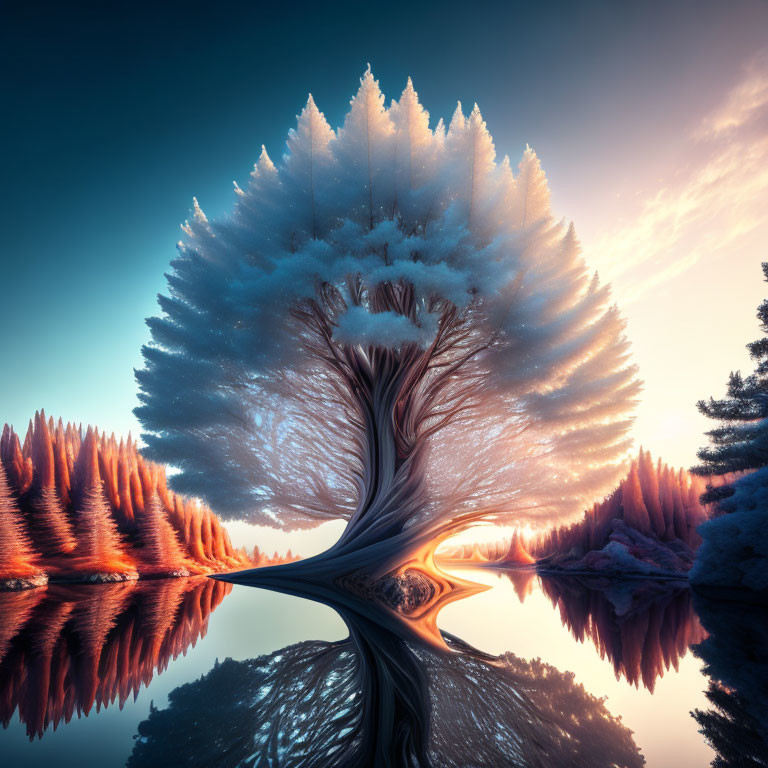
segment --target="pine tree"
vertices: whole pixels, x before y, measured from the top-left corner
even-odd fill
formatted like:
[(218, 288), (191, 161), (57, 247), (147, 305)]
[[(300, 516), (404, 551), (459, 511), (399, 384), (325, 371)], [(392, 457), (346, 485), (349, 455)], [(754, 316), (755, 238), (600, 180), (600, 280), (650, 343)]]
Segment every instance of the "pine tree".
[[(760, 591), (768, 591), (768, 298), (758, 308), (757, 314), (764, 337), (747, 345), (755, 364), (755, 371), (746, 377), (737, 372), (731, 372), (726, 397), (719, 400), (700, 401), (697, 406), (703, 414), (720, 422), (720, 426), (708, 432), (711, 444), (697, 452), (703, 463), (693, 468), (694, 473), (704, 476), (719, 476), (726, 481), (716, 488), (710, 483), (701, 499), (706, 502), (717, 502), (718, 515), (701, 526), (700, 532), (703, 542), (690, 576), (692, 583), (753, 589)], [(762, 264), (765, 279), (768, 283), (768, 261)], [(744, 473), (741, 477), (733, 477), (733, 473)]]
[(649, 514), (644, 501), (638, 471), (637, 463), (633, 461), (628, 475), (622, 484), (622, 500), (624, 521), (631, 527), (647, 535), (651, 530)]
[(535, 151), (530, 146), (526, 146), (526, 150), (518, 166), (517, 187), (518, 192), (517, 205), (517, 212), (520, 220), (520, 224), (523, 228), (544, 217), (549, 208), (550, 194), (545, 175)]
[(153, 573), (167, 573), (183, 569), (188, 563), (180, 544), (176, 533), (168, 520), (156, 494), (153, 494), (146, 503), (144, 512), (140, 520), (139, 530), (143, 546), (143, 563), (140, 567), (142, 571)]
[(43, 487), (32, 503), (33, 510), (31, 524), (36, 545), (44, 555), (53, 555), (70, 553), (75, 549), (76, 541), (70, 521), (54, 486), (50, 485)]
[(438, 149), (433, 141), (433, 135), (429, 128), (429, 113), (421, 106), (410, 76), (398, 102), (393, 102), (390, 113), (395, 129), (394, 162), (395, 166), (394, 181), (393, 215), (401, 211), (416, 218), (423, 208), (425, 195), (413, 192), (422, 185), (422, 181), (432, 163)]
[(79, 571), (91, 574), (100, 573), (135, 573), (135, 569), (127, 555), (107, 500), (99, 483), (92, 483), (84, 491), (82, 505), (77, 517), (78, 544), (76, 558), (77, 567)]
[[(722, 423), (707, 433), (712, 444), (699, 450), (698, 456), (702, 463), (691, 470), (694, 474), (708, 476), (755, 470), (768, 465), (768, 298), (758, 307), (757, 316), (765, 336), (747, 345), (750, 354), (756, 365), (753, 373), (745, 377), (738, 372), (732, 372), (729, 377), (726, 397), (717, 400), (701, 401), (697, 404), (700, 413)], [(715, 488), (709, 487), (702, 500), (713, 502), (733, 495), (732, 483)], [(762, 264), (764, 280), (768, 283), (768, 261)]]
[(384, 200), (391, 199), (394, 189), (393, 181), (387, 172), (391, 168), (394, 158), (394, 124), (384, 105), (385, 98), (369, 67), (360, 80), (360, 89), (350, 101), (350, 109), (337, 135), (338, 146), (341, 156), (352, 160), (347, 167), (348, 192), (357, 205), (370, 230), (381, 214), (389, 215), (391, 211), (384, 208)]
[(665, 529), (664, 517), (660, 503), (659, 480), (649, 451), (645, 451), (641, 448), (638, 460), (638, 473), (643, 492), (644, 502), (650, 518), (651, 528), (656, 536), (662, 537)]
[(2, 462), (0, 460), (0, 578), (27, 577), (40, 573), (36, 555), (33, 550), (11, 490)]
[(463, 117), (460, 103), (451, 125), (446, 146), (447, 151), (456, 158), (454, 166), (456, 193), (465, 200), (468, 227), (477, 226), (478, 209), (486, 186), (483, 182), (494, 170), (495, 150), (492, 138), (488, 130), (476, 103), (468, 118)]
[(310, 93), (307, 103), (298, 118), (297, 128), (289, 130), (287, 145), (289, 152), (286, 163), (287, 182), (295, 186), (294, 191), (299, 202), (303, 199), (307, 215), (304, 229), (314, 240), (319, 236), (318, 226), (323, 219), (322, 212), (318, 210), (318, 202), (323, 198), (322, 189), (317, 189), (322, 176), (318, 170), (328, 164), (330, 160), (329, 144), (334, 137), (334, 132), (316, 106)]

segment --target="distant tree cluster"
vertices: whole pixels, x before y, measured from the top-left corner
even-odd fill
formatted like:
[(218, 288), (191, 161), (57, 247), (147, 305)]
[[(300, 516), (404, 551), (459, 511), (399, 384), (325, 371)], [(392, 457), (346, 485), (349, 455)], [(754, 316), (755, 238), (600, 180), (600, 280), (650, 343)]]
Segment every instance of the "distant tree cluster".
[(705, 488), (705, 480), (691, 475), (683, 469), (677, 470), (659, 461), (654, 462), (649, 452), (641, 449), (637, 458), (632, 461), (628, 474), (611, 495), (585, 512), (582, 520), (568, 527), (554, 528), (533, 541), (530, 548), (537, 556), (574, 550), (581, 554), (604, 547), (609, 541), (614, 520), (623, 520), (627, 527), (663, 542), (681, 541), (694, 549), (701, 543), (696, 528), (708, 517), (699, 499)]
[(95, 706), (97, 711), (116, 702), (120, 708), (143, 687), (148, 685), (156, 672), (164, 671), (169, 663), (206, 634), (209, 616), (231, 590), (231, 584), (199, 578), (113, 584), (94, 591), (83, 585), (53, 586), (48, 589), (0, 593), (0, 682), (3, 692), (0, 702), (0, 722), (6, 727), (17, 710), (30, 739), (41, 738), (48, 727), (69, 722), (73, 715), (88, 715)]
[(526, 565), (535, 563), (535, 558), (529, 553), (521, 535), (516, 530), (510, 539), (492, 541), (460, 545), (452, 548), (448, 548), (439, 553), (439, 560), (447, 565), (452, 561), (472, 562), (480, 564), (487, 563), (502, 567), (506, 565)]
[(579, 556), (591, 551), (602, 549), (610, 540), (616, 520), (622, 520), (628, 528), (661, 542), (682, 542), (693, 550), (701, 543), (696, 529), (708, 517), (700, 498), (706, 487), (720, 487), (732, 481), (732, 474), (704, 479), (691, 475), (684, 470), (671, 468), (660, 460), (654, 462), (650, 453), (641, 449), (638, 456), (631, 464), (627, 475), (609, 496), (584, 513), (583, 519), (567, 527), (553, 528), (526, 542), (517, 530), (509, 540), (474, 543), (447, 548), (439, 553), (442, 562), (456, 561), (492, 564), (498, 566), (532, 564), (539, 558), (552, 554), (573, 552)]
[[(97, 430), (53, 421), (40, 411), (30, 423), (23, 443), (10, 425), (5, 425), (0, 442), (0, 579), (22, 579), (47, 574), (54, 576), (92, 576), (97, 574), (156, 575), (175, 573), (202, 573), (253, 565), (253, 559), (243, 550), (236, 550), (217, 516), (198, 502), (167, 490), (165, 467), (143, 459), (130, 437), (124, 442)], [(269, 562), (281, 560), (276, 554)]]

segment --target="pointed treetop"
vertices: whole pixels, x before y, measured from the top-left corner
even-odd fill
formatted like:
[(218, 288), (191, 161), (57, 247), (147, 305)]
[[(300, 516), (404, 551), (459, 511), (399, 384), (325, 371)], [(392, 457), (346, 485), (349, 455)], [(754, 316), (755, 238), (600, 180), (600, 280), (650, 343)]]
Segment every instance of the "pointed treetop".
[(542, 169), (538, 158), (534, 150), (526, 143), (526, 148), (518, 168), (517, 183), (520, 195), (519, 206), (519, 216), (520, 226), (525, 227), (548, 216), (550, 212), (550, 193), (545, 173)]
[(481, 163), (483, 172), (491, 172), (495, 159), (495, 149), (492, 138), (483, 119), (477, 104), (475, 103), (472, 111), (467, 121), (467, 125), (472, 137), (473, 144), (472, 149), (475, 156), (475, 164)]
[(461, 101), (457, 101), (457, 106), (451, 119), (448, 130), (450, 134), (464, 129), (466, 124), (466, 120), (463, 113)]
[(206, 223), (209, 221), (200, 206), (197, 198), (193, 196), (193, 208), (194, 216), (195, 220), (201, 223)]
[(197, 198), (193, 196), (192, 220), (186, 220), (181, 226), (182, 231), (190, 237), (194, 237), (197, 234), (208, 229), (208, 220), (200, 206)]
[(350, 103), (351, 108), (345, 119), (344, 127), (355, 115), (355, 113), (361, 110), (365, 111), (375, 108), (377, 101), (379, 109), (384, 110), (383, 104), (384, 96), (379, 86), (379, 82), (374, 79), (369, 64), (368, 68), (360, 79), (360, 85), (356, 94), (351, 98)]
[(414, 89), (410, 76), (398, 102), (393, 100), (390, 114), (397, 130), (398, 135), (402, 135), (412, 147), (429, 143), (432, 138), (432, 134), (429, 130), (429, 114), (419, 102), (418, 95)]
[[(286, 141), (288, 152), (286, 158), (289, 164), (295, 158), (308, 159), (320, 154), (326, 154), (330, 142), (335, 133), (326, 120), (324, 115), (317, 107), (311, 94), (309, 94), (306, 104), (297, 118), (297, 127), (290, 130)], [(264, 149), (263, 154), (267, 154)]]
[(274, 173), (276, 170), (275, 166), (268, 154), (265, 145), (262, 144), (260, 156), (254, 168), (259, 174), (268, 173)]

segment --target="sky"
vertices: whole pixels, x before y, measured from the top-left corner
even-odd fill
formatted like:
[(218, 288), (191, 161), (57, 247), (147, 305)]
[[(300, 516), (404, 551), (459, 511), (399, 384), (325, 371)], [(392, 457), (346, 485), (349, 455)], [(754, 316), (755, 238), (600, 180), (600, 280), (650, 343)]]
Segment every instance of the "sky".
[(398, 97), (409, 74), (433, 119), (450, 118), (457, 100), (480, 106), (499, 153), (517, 162), (527, 142), (537, 151), (550, 181), (555, 214), (575, 223), (588, 264), (613, 284), (645, 386), (635, 428), (637, 442), (676, 466), (691, 466), (708, 424), (694, 409), (698, 398), (721, 395), (729, 370), (750, 368), (744, 345), (759, 335), (754, 309), (767, 292), (759, 271), (768, 240), (768, 3), (759, 1), (524, 3), (226, 3), (40, 3), (0, 3), (0, 250), (0, 304), (4, 317), (0, 339), (0, 418), (22, 430), (35, 409), (121, 434), (138, 430), (133, 369), (141, 365), (140, 346), (149, 339), (144, 317), (153, 314), (182, 224), (196, 195), (208, 217), (224, 215), (233, 203), (232, 180), (244, 183), (263, 143), (276, 159), (309, 91), (333, 127), (338, 125), (369, 61), (388, 98)]

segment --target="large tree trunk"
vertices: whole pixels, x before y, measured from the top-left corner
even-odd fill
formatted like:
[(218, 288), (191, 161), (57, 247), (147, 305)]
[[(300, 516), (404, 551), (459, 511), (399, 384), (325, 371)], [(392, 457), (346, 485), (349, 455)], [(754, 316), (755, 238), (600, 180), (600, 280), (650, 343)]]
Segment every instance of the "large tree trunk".
[(348, 384), (361, 426), (360, 448), (363, 461), (357, 506), (339, 540), (324, 553), (301, 561), (229, 574), (227, 580), (266, 585), (281, 581), (340, 585), (351, 576), (374, 581), (394, 572), (415, 570), (432, 580), (438, 593), (448, 589), (451, 581), (435, 565), (433, 553), (440, 541), (467, 524), (467, 515), (457, 520), (431, 519), (424, 509), (427, 502), (423, 443), (418, 433), (418, 421), (414, 412), (419, 401), (414, 388), (420, 379), (423, 351), (406, 347), (399, 351), (380, 348), (364, 356), (350, 349), (348, 361), (356, 376)]
[[(344, 302), (329, 285), (318, 300), (310, 300), (295, 311), (295, 318), (306, 329), (305, 344), (308, 354), (327, 363), (329, 375), (338, 383), (337, 393), (346, 404), (349, 423), (355, 428), (354, 451), (360, 463), (356, 508), (339, 540), (324, 553), (303, 561), (233, 574), (233, 579), (262, 583), (286, 577), (337, 584), (353, 574), (374, 581), (388, 574), (413, 568), (434, 581), (437, 594), (448, 588), (450, 580), (434, 565), (435, 546), (443, 539), (485, 515), (480, 513), (438, 514), (430, 506), (426, 480), (426, 447), (429, 436), (471, 406), (477, 373), (466, 373), (466, 364), (491, 343), (485, 337), (473, 338), (466, 318), (451, 305), (429, 308), (441, 314), (435, 339), (427, 348), (411, 341), (394, 348), (383, 346), (337, 345), (333, 340), (332, 316)], [(386, 284), (379, 285), (369, 298), (376, 311), (391, 311), (416, 319), (415, 295), (411, 284)], [(362, 286), (350, 285), (350, 295), (357, 296)]]

